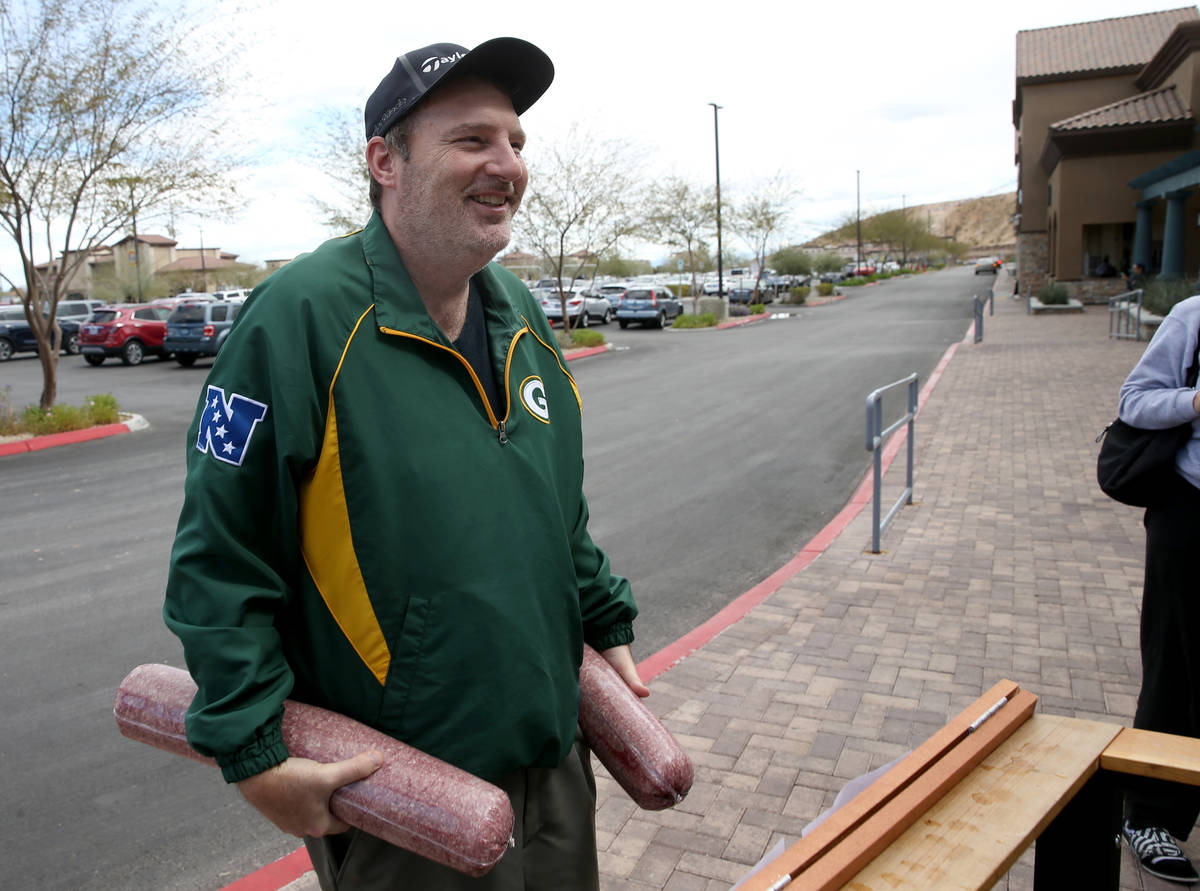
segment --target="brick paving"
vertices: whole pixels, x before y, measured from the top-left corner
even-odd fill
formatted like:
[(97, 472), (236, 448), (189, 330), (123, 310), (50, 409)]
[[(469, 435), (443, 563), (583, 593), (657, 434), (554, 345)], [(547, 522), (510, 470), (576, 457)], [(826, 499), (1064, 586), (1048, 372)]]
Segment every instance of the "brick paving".
[[(689, 797), (673, 811), (642, 812), (600, 771), (597, 821), (603, 889), (728, 890), (780, 839), (791, 845), (848, 780), (905, 754), (1004, 677), (1037, 694), (1041, 712), (1131, 724), (1140, 678), (1138, 633), (1144, 542), (1140, 511), (1109, 500), (1095, 484), (1096, 435), (1114, 416), (1119, 387), (1146, 344), (1108, 339), (1107, 309), (1092, 305), (1082, 314), (1026, 315), (1024, 301), (999, 296), (981, 343), (961, 342), (916, 419), (915, 504), (902, 509), (882, 537), (883, 554), (871, 554), (871, 511), (863, 509), (820, 556), (738, 622), (652, 682), (651, 706), (693, 756), (698, 778)], [(1125, 852), (1121, 889), (1165, 889), (1180, 887), (1143, 875)], [(1032, 853), (1028, 853), (996, 887), (1032, 888)], [(886, 476), (883, 505), (893, 504), (903, 486), (903, 459)], [(1011, 293), (1011, 280), (1002, 274), (996, 293)], [(1194, 858), (1200, 853), (1200, 832), (1187, 847)]]
[[(603, 891), (728, 891), (779, 839), (790, 845), (849, 780), (904, 755), (1004, 677), (1037, 694), (1044, 713), (1131, 724), (1140, 678), (1138, 632), (1144, 541), (1140, 511), (1109, 500), (1095, 485), (1096, 434), (1114, 417), (1119, 386), (1144, 349), (1142, 343), (1109, 340), (1106, 308), (1092, 305), (1084, 314), (1027, 316), (1024, 301), (1001, 296), (985, 323), (985, 340), (961, 342), (920, 410), (916, 426), (915, 504), (901, 509), (882, 539), (883, 554), (871, 554), (870, 509), (862, 510), (817, 558), (736, 623), (653, 681), (650, 705), (690, 752), (698, 773), (692, 792), (676, 809), (641, 812), (600, 768), (597, 821)], [(1181, 887), (1143, 875), (1125, 850), (1120, 888), (1156, 891)], [(1033, 888), (1031, 851), (996, 886), (1014, 891)], [(903, 459), (887, 474), (883, 502), (893, 504), (903, 485)], [(996, 283), (997, 294), (1012, 293), (1006, 270)], [(1185, 848), (1200, 863), (1200, 832)], [(316, 888), (311, 872), (288, 889)]]

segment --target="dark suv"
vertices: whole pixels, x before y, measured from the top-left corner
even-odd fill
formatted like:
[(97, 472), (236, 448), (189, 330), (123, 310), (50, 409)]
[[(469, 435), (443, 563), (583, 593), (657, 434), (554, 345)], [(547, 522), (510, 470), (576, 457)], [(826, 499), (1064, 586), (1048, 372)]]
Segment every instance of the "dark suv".
[[(24, 308), (19, 305), (0, 306), (0, 362), (9, 360), (15, 352), (32, 351), (37, 350), (37, 343), (32, 329), (26, 320)], [(75, 321), (60, 319), (59, 323), (61, 330), (61, 348), (64, 354), (74, 355), (79, 353), (78, 335), (79, 325)]]
[(627, 328), (630, 322), (638, 322), (645, 326), (663, 328), (683, 312), (682, 304), (668, 288), (657, 286), (630, 287), (621, 299), (617, 309), (616, 316), (621, 329)]
[(163, 341), (163, 347), (166, 352), (173, 353), (176, 360), (181, 366), (190, 367), (200, 357), (215, 356), (223, 344), (241, 307), (241, 303), (221, 302), (204, 302), (178, 305), (166, 319), (166, 334)]

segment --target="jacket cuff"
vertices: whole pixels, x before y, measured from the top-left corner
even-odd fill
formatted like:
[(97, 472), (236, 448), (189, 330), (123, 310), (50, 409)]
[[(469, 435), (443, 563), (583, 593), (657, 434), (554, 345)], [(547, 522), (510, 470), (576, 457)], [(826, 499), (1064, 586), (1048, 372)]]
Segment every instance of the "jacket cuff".
[(588, 635), (588, 644), (598, 651), (602, 651), (617, 646), (633, 643), (634, 637), (631, 621), (615, 624), (605, 629), (597, 636)]
[(261, 731), (250, 744), (230, 754), (215, 756), (226, 783), (235, 783), (263, 772), (285, 761), (289, 756), (289, 751), (283, 739), (281, 720), (276, 720)]

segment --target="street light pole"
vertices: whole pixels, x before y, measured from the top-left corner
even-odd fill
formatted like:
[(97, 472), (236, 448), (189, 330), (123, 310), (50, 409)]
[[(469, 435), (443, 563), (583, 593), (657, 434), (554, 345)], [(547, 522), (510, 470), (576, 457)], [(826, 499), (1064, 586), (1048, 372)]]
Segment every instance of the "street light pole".
[(721, 216), (720, 170), (719, 153), (719, 143), (718, 110), (722, 107), (710, 101), (714, 114), (714, 139), (716, 170), (716, 206), (718, 266), (718, 296), (723, 296), (724, 292), (723, 283), (723, 262)]
[(861, 171), (857, 169), (856, 174), (856, 268), (854, 274), (858, 276), (858, 271), (862, 266), (862, 245), (861, 222), (861, 194), (860, 177)]

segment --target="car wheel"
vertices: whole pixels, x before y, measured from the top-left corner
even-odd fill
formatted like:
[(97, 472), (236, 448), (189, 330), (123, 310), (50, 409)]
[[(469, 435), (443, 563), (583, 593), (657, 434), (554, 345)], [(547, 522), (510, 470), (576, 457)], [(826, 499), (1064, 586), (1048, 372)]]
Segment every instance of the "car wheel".
[(144, 348), (140, 341), (134, 340), (129, 340), (123, 346), (121, 352), (121, 359), (124, 365), (129, 366), (135, 366), (140, 364), (143, 360), (145, 356)]
[(175, 359), (180, 366), (187, 367), (191, 367), (197, 361), (197, 354), (177, 353), (175, 355)]
[(89, 365), (98, 366), (104, 362), (106, 356), (98, 354), (85, 354), (84, 358)]
[(0, 362), (7, 361), (13, 356), (13, 344), (8, 340), (0, 337)]
[(660, 311), (656, 321), (656, 328), (662, 329), (666, 327), (666, 316), (665, 311)]
[(610, 309), (606, 309), (602, 317), (602, 324), (606, 325), (610, 323), (612, 319), (612, 314)]
[(68, 355), (77, 355), (81, 352), (78, 340), (78, 332), (65, 336), (62, 345), (63, 352)]
[(580, 313), (580, 315), (577, 320), (577, 327), (582, 328), (588, 328), (591, 320), (586, 311)]
[(627, 329), (628, 325), (628, 321), (624, 319), (618, 320), (619, 327), (623, 330)]

